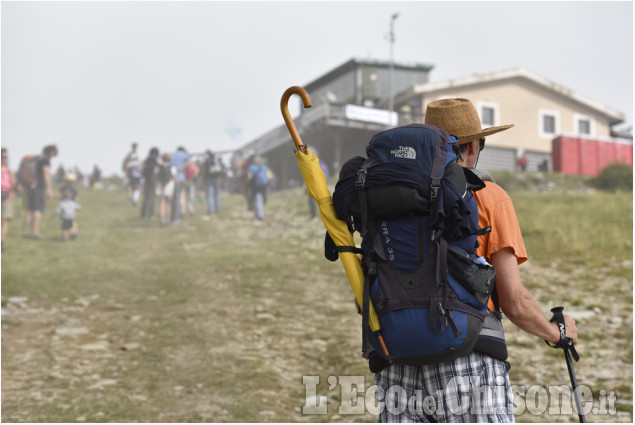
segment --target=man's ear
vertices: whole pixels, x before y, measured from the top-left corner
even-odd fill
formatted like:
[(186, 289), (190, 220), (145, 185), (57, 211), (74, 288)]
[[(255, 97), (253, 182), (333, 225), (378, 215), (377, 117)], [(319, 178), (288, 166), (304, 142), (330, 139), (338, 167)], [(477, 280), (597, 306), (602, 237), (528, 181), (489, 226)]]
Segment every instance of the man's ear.
[(478, 140), (475, 140), (468, 143), (467, 149), (469, 156), (471, 156), (476, 155), (476, 154), (478, 151)]

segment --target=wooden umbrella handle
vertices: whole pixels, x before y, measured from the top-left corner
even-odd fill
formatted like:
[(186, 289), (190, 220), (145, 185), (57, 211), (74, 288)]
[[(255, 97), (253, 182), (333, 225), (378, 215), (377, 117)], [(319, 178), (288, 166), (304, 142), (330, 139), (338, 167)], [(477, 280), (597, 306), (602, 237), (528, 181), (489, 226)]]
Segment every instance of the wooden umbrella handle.
[(306, 153), (305, 146), (302, 141), (292, 119), (288, 109), (288, 103), (290, 98), (294, 93), (300, 96), (303, 102), (304, 108), (310, 108), (312, 105), (309, 95), (303, 87), (296, 86), (292, 86), (285, 91), (281, 99), (281, 107), (282, 115), (296, 147), (304, 153)]

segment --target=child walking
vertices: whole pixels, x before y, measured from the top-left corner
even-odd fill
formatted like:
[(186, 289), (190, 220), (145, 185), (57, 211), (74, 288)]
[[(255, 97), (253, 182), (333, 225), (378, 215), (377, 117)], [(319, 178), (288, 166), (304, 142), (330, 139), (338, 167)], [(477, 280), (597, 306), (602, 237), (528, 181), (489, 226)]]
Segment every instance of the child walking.
[[(60, 194), (62, 194), (65, 190), (69, 190), (71, 194), (71, 199), (76, 202), (79, 202), (78, 196), (78, 192), (76, 186), (77, 176), (73, 173), (66, 174), (64, 185), (60, 189)], [(73, 239), (77, 238), (78, 234), (78, 225), (76, 220), (75, 220), (70, 230), (70, 238)], [(61, 196), (63, 199), (63, 195)]]
[(63, 198), (52, 215), (61, 217), (62, 241), (67, 241), (69, 236), (69, 231), (73, 228), (76, 217), (76, 211), (82, 207), (73, 200), (73, 193), (70, 189), (66, 188), (62, 193)]

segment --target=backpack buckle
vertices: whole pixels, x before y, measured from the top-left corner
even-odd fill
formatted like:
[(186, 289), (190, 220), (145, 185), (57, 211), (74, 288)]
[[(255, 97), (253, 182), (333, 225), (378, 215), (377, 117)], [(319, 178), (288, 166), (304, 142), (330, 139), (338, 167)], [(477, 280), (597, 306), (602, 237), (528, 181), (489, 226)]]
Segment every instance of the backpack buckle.
[(439, 316), (443, 316), (442, 317), (446, 316), (446, 312), (441, 302), (440, 301), (437, 305), (438, 312)]
[(443, 235), (443, 231), (442, 229), (438, 229), (432, 232), (431, 241), (434, 242), (438, 242), (442, 236)]
[(365, 169), (361, 169), (357, 171), (357, 178), (355, 184), (355, 188), (356, 190), (360, 190), (364, 188), (365, 182), (367, 175), (367, 170)]
[(438, 197), (439, 191), (441, 187), (440, 183), (440, 179), (434, 178), (432, 179), (431, 188), (431, 200), (436, 200)]
[(377, 263), (373, 261), (369, 263), (368, 270), (368, 275), (371, 276), (376, 276), (377, 274)]

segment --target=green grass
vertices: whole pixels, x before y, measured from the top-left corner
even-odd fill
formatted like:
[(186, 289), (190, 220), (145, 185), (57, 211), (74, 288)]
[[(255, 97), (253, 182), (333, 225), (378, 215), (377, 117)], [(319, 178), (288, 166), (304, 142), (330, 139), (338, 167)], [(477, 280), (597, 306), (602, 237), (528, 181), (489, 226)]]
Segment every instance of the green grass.
[[(138, 218), (139, 211), (126, 203), (123, 191), (80, 191), (79, 239), (63, 243), (53, 239), (60, 233), (58, 220), (45, 215), (41, 231), (50, 238), (41, 242), (21, 238), (22, 210), (11, 224), (2, 259), (2, 326), (2, 420), (6, 422), (276, 422), (375, 421), (373, 415), (345, 416), (338, 415), (339, 387), (329, 390), (329, 376), (364, 376), (367, 390), (373, 379), (360, 355), (360, 320), (353, 305), (353, 295), (339, 262), (331, 263), (323, 258), (324, 225), (309, 219), (307, 200), (299, 188), (270, 195), (265, 222), (255, 222), (240, 195), (224, 197), (224, 213), (205, 221), (200, 215), (185, 219), (181, 225), (164, 228)], [(582, 361), (577, 367), (580, 381), (598, 388), (617, 389), (621, 401), (632, 398), (632, 195), (589, 193), (576, 189), (565, 195), (511, 190), (532, 264), (520, 268), (526, 284), (545, 308), (564, 301), (568, 309), (602, 311), (595, 317), (580, 320)], [(567, 373), (561, 353), (510, 327), (508, 334), (513, 384), (560, 383)], [(301, 415), (306, 396), (302, 376), (319, 376), (318, 394), (330, 396), (327, 416)], [(606, 363), (617, 369), (614, 376), (593, 377)], [(64, 328), (86, 328), (87, 334), (69, 336), (58, 334)], [(546, 416), (537, 418), (524, 415), (518, 421), (560, 421), (564, 418)], [(10, 297), (28, 297), (23, 307), (9, 301)], [(632, 420), (632, 413), (608, 420)], [(137, 348), (121, 349), (132, 342)], [(616, 315), (622, 322), (609, 323)]]
[(632, 236), (633, 222), (632, 193), (617, 193), (613, 194), (602, 192), (591, 194), (578, 193), (562, 194), (527, 194), (510, 192), (528, 251), (532, 260), (544, 265), (549, 265), (556, 261), (558, 265), (564, 267), (569, 264), (573, 267), (584, 265), (596, 268), (608, 268), (611, 273), (621, 277), (632, 278), (632, 266), (624, 261), (632, 260)]

